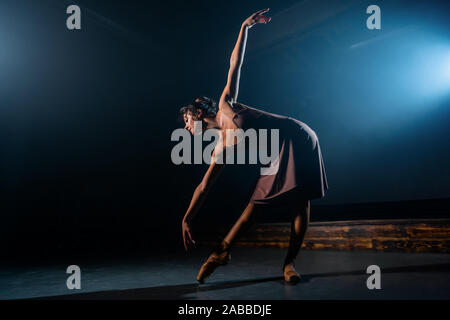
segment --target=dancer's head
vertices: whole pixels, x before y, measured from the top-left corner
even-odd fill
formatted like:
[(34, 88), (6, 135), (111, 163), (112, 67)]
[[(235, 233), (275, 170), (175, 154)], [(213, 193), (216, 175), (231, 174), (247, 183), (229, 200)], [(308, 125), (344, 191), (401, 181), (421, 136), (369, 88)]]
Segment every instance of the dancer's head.
[(184, 106), (179, 110), (182, 116), (185, 124), (185, 128), (194, 135), (194, 127), (195, 121), (201, 121), (203, 130), (205, 130), (207, 126), (205, 122), (205, 118), (214, 118), (217, 113), (217, 105), (215, 101), (209, 98), (201, 96), (195, 99), (193, 103)]

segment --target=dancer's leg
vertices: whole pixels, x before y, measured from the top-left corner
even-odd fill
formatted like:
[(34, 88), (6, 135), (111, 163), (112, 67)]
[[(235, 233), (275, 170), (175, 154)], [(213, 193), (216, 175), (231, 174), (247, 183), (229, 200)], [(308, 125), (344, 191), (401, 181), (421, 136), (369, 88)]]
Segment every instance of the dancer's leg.
[(224, 239), (222, 243), (225, 247), (229, 248), (234, 243), (238, 236), (247, 231), (252, 224), (254, 220), (255, 215), (255, 211), (257, 211), (259, 207), (253, 203), (249, 203), (239, 218), (235, 223), (228, 233)]
[(230, 253), (229, 255), (230, 248), (236, 239), (238, 235), (245, 231), (252, 223), (255, 210), (257, 206), (253, 203), (249, 203), (246, 208), (240, 217), (233, 226), (227, 235), (221, 243), (216, 247), (208, 258), (206, 262), (201, 267), (197, 276), (197, 280), (202, 283), (208, 277), (209, 277), (218, 266), (227, 264), (230, 258)]
[(287, 254), (283, 266), (283, 270), (293, 270), (295, 258), (296, 258), (301, 247), (308, 227), (310, 215), (310, 201), (306, 200), (300, 202), (300, 206), (292, 210), (295, 212), (292, 220), (291, 227), (291, 232), (289, 246)]

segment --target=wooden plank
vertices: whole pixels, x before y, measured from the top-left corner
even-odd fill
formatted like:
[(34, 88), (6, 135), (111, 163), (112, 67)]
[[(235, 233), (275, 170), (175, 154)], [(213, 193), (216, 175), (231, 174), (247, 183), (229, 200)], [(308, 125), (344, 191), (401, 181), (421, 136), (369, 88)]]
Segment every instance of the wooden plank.
[[(310, 223), (303, 246), (307, 250), (364, 250), (387, 251), (422, 252), (450, 252), (450, 219), (432, 219), (398, 220), (373, 220), (351, 221), (322, 222)], [(269, 224), (257, 224), (252, 228), (236, 242), (236, 246), (263, 246), (288, 247), (290, 232), (290, 224), (284, 223), (273, 223)], [(207, 235), (200, 243), (213, 244), (212, 237)], [(225, 230), (221, 230), (221, 236), (225, 234)], [(214, 239), (218, 238), (216, 233)]]

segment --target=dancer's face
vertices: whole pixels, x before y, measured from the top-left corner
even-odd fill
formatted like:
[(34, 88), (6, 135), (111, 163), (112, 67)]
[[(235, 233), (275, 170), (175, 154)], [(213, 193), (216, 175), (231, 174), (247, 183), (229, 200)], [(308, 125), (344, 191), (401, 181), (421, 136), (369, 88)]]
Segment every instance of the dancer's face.
[[(183, 117), (184, 117), (185, 126), (184, 128), (194, 135), (195, 131), (196, 128), (194, 127), (196, 126), (195, 121), (202, 121), (201, 116), (201, 110), (199, 110), (199, 113), (195, 116), (190, 112), (186, 112)], [(197, 130), (197, 132), (201, 132), (203, 130)], [(204, 127), (202, 124), (202, 128)]]

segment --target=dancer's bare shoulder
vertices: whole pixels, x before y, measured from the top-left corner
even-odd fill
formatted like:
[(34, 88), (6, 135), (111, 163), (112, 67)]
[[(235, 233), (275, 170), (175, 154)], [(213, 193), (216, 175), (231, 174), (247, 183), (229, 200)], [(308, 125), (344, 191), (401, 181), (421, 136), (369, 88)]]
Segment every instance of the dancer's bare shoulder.
[(232, 110), (226, 110), (220, 109), (217, 114), (216, 118), (219, 125), (222, 130), (231, 129), (236, 129), (238, 128), (234, 122), (234, 118), (237, 113)]

